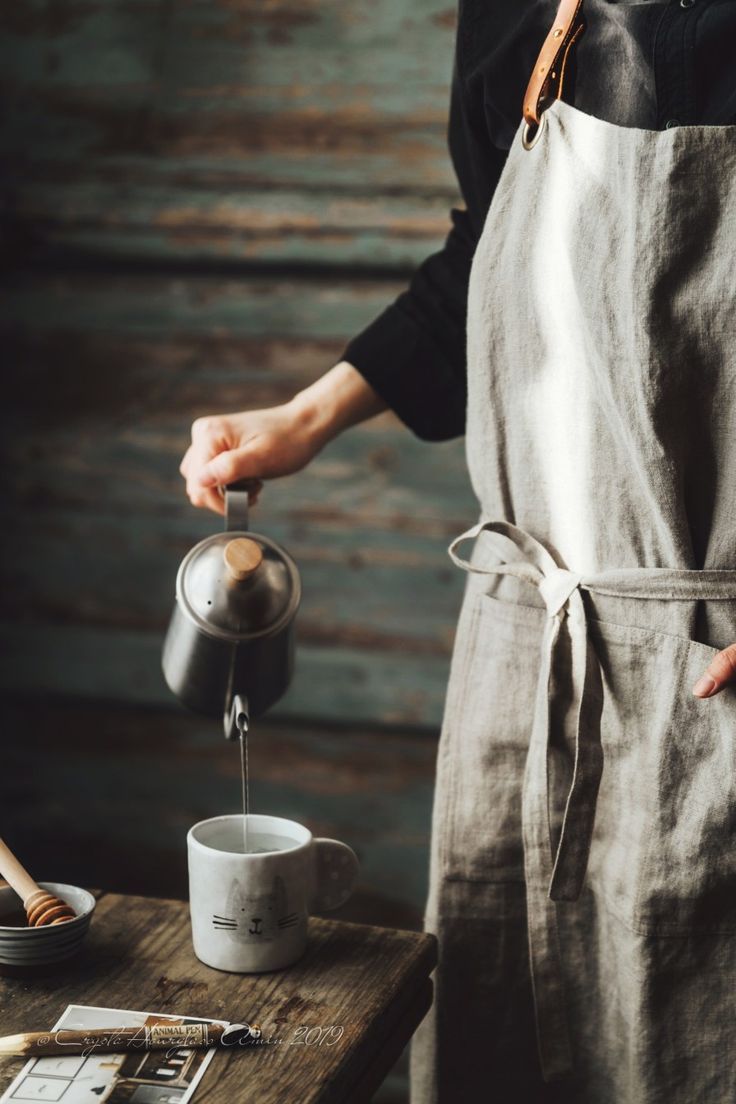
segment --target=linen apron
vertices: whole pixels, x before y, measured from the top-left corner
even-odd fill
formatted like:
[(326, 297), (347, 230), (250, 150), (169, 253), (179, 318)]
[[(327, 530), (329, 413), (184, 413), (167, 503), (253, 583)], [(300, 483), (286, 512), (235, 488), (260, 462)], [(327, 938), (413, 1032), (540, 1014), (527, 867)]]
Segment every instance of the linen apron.
[(472, 265), (468, 306), (467, 458), (481, 520), (451, 545), (451, 557), (469, 572), (455, 642), (438, 755), (426, 928), (439, 937), (434, 1006), (414, 1037), (411, 1052), (411, 1104), (560, 1101), (593, 1104), (723, 1104), (736, 1100), (736, 689), (729, 685), (711, 700), (694, 698), (691, 687), (717, 652), (736, 638), (736, 127), (692, 126), (656, 131), (620, 127), (588, 115), (558, 97), (547, 107), (533, 147), (523, 145), (524, 120), (516, 132)]

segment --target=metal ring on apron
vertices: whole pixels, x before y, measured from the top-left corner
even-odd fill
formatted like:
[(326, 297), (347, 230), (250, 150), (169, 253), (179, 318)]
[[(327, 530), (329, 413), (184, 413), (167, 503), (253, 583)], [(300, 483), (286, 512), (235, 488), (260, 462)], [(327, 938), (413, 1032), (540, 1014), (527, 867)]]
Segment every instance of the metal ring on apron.
[(546, 125), (546, 114), (542, 113), (540, 120), (532, 136), (529, 136), (531, 128), (528, 122), (525, 123), (521, 138), (523, 149), (530, 150), (537, 143)]

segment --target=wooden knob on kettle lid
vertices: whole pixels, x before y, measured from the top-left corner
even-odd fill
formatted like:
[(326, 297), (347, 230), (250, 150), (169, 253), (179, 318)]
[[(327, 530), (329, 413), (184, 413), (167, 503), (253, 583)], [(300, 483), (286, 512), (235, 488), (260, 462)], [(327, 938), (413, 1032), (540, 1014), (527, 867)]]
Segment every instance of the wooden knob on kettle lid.
[(254, 540), (243, 537), (230, 540), (226, 545), (223, 551), (223, 558), (228, 572), (233, 579), (240, 582), (249, 578), (259, 567), (263, 558), (263, 553), (260, 545)]

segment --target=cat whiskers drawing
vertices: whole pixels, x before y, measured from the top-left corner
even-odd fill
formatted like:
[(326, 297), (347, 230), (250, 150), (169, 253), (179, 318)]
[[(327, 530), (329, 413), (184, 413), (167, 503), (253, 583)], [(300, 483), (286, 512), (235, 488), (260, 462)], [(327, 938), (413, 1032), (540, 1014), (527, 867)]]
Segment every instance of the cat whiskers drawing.
[(248, 893), (236, 878), (231, 884), (225, 909), (222, 914), (213, 914), (212, 922), (215, 929), (227, 932), (230, 938), (241, 943), (273, 941), (288, 929), (305, 922), (296, 911), (289, 911), (284, 880), (276, 874), (273, 879), (270, 892)]

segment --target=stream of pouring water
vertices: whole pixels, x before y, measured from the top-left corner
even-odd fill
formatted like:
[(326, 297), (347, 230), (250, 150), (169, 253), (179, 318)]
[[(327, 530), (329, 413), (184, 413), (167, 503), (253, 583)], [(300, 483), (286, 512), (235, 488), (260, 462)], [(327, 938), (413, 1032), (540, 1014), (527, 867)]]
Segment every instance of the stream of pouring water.
[(249, 802), (248, 769), (248, 728), (244, 723), (241, 727), (239, 723), (239, 735), (241, 770), (242, 806), (243, 810), (243, 853), (248, 854), (248, 824)]
[[(243, 853), (248, 854), (248, 824), (249, 802), (248, 755), (248, 742), (249, 720), (246, 716), (241, 716), (236, 719), (239, 735), (240, 752), (243, 830)], [(227, 683), (226, 702), (232, 703), (236, 652), (236, 645), (231, 650)]]

